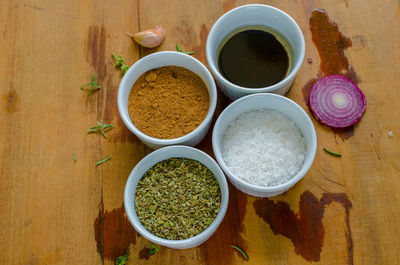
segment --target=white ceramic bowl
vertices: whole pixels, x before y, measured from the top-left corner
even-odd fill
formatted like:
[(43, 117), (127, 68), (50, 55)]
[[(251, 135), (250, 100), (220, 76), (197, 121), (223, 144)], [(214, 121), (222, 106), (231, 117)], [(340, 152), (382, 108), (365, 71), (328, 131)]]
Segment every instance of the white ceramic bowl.
[[(198, 144), (205, 136), (209, 129), (215, 109), (217, 100), (217, 95), (215, 83), (210, 73), (202, 63), (196, 59), (183, 53), (171, 51), (164, 51), (151, 54), (139, 60), (129, 69), (120, 82), (118, 93), (118, 107), (120, 115), (124, 123), (128, 128), (132, 132), (145, 144), (151, 148), (155, 149), (166, 146), (179, 144), (183, 145), (194, 146)], [(178, 66), (183, 67), (197, 74), (205, 83), (209, 92), (210, 102), (208, 113), (202, 123), (193, 131), (181, 137), (172, 139), (160, 139), (149, 136), (140, 131), (134, 124), (131, 119), (128, 110), (128, 100), (131, 89), (133, 85), (142, 74), (152, 69), (161, 67), (163, 66)]]
[[(283, 95), (288, 91), (292, 84), (299, 69), (303, 62), (305, 51), (305, 41), (301, 30), (295, 21), (289, 15), (282, 11), (271, 6), (258, 4), (251, 4), (238, 7), (228, 12), (219, 18), (213, 26), (208, 35), (206, 46), (206, 54), (208, 64), (216, 80), (218, 86), (226, 96), (233, 100), (249, 94), (258, 93), (274, 93)], [(221, 43), (233, 32), (239, 28), (247, 27), (248, 26), (264, 26), (278, 32), (286, 38), (293, 51), (293, 64), (289, 72), (283, 80), (271, 86), (256, 89), (252, 88), (248, 88), (236, 85), (227, 80), (220, 72), (218, 68), (218, 56)]]
[[(145, 238), (157, 244), (176, 249), (182, 249), (191, 248), (201, 244), (207, 240), (217, 229), (224, 217), (227, 209), (229, 197), (229, 192), (227, 182), (224, 174), (217, 163), (207, 154), (195, 148), (184, 146), (170, 146), (154, 151), (145, 157), (135, 166), (128, 179), (125, 187), (124, 196), (124, 204), (128, 219), (134, 227), (136, 231), (140, 233)], [(150, 233), (140, 222), (136, 214), (134, 202), (136, 189), (139, 181), (145, 173), (148, 170), (158, 162), (174, 157), (179, 157), (192, 159), (198, 161), (207, 167), (214, 174), (219, 184), (221, 192), (221, 202), (220, 209), (215, 219), (207, 229), (194, 237), (182, 240), (170, 240), (161, 238)]]
[[(233, 185), (244, 193), (258, 197), (271, 197), (283, 193), (289, 189), (302, 179), (312, 165), (316, 152), (317, 141), (316, 136), (315, 129), (307, 113), (298, 105), (293, 101), (283, 96), (265, 93), (261, 93), (243, 97), (232, 103), (221, 113), (215, 124), (212, 137), (212, 143), (215, 156), (219, 164)], [(243, 113), (252, 110), (261, 108), (275, 110), (287, 115), (297, 125), (304, 137), (306, 144), (306, 156), (302, 167), (296, 175), (288, 181), (280, 185), (268, 187), (262, 187), (250, 184), (237, 177), (229, 168), (226, 164), (222, 156), (221, 145), (222, 139), (226, 130), (233, 120)]]

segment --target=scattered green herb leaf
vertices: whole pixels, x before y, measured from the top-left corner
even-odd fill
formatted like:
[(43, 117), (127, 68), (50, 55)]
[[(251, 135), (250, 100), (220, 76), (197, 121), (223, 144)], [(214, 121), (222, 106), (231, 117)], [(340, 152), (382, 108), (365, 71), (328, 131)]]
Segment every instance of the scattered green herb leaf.
[(88, 83), (80, 87), (82, 88), (79, 89), (84, 90), (85, 90), (85, 87), (89, 86), (88, 92), (88, 96), (93, 92), (100, 89), (101, 87), (98, 83), (97, 85), (96, 78), (96, 73), (95, 73), (92, 75), (91, 82)]
[(117, 257), (115, 260), (115, 265), (125, 265), (128, 260), (130, 255), (129, 252), (129, 246), (128, 249), (126, 251), (125, 255)]
[(124, 74), (129, 70), (129, 66), (128, 65), (124, 65), (122, 66), (121, 67), (122, 72), (123, 70), (123, 74)]
[(127, 72), (129, 68), (129, 66), (125, 64), (124, 57), (123, 59), (122, 55), (118, 56), (118, 57), (113, 53), (112, 52), (112, 56), (116, 61), (115, 66), (116, 68), (120, 68), (122, 71), (124, 75)]
[(152, 255), (159, 251), (159, 249), (153, 244), (151, 244), (152, 249), (149, 249), (149, 255)]
[(92, 127), (88, 130), (88, 133), (100, 133), (105, 137), (103, 138), (107, 138), (105, 132), (107, 129), (112, 127), (113, 125), (112, 123), (107, 125), (105, 124), (103, 119), (102, 122), (97, 121), (98, 126)]
[(250, 260), (249, 259), (246, 253), (238, 247), (233, 245), (231, 245), (231, 247), (237, 250), (242, 254), (246, 261)]
[(343, 154), (335, 153), (333, 152), (328, 150), (325, 148), (323, 148), (324, 151), (332, 155), (337, 157), (341, 157), (342, 155)]
[(110, 155), (104, 159), (100, 161), (96, 162), (96, 165), (98, 165), (102, 164), (107, 161), (112, 157), (112, 154)]
[(190, 55), (195, 54), (195, 52), (190, 52), (184, 51), (181, 49), (179, 44), (176, 44), (176, 49), (179, 53), (180, 52)]
[(77, 155), (75, 151), (74, 156), (74, 162), (78, 161), (77, 160)]

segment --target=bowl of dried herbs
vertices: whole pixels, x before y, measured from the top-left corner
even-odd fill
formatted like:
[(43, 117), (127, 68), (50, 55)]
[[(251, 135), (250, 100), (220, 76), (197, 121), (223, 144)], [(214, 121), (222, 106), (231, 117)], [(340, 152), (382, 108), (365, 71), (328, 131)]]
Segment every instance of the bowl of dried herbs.
[(184, 146), (172, 146), (162, 148), (151, 153), (142, 159), (135, 167), (131, 173), (125, 186), (124, 199), (125, 209), (129, 220), (138, 233), (147, 239), (157, 244), (176, 249), (182, 249), (194, 247), (203, 243), (214, 233), (223, 219), (228, 205), (229, 193), (227, 182), (223, 172), (219, 166), (209, 155), (195, 148)]

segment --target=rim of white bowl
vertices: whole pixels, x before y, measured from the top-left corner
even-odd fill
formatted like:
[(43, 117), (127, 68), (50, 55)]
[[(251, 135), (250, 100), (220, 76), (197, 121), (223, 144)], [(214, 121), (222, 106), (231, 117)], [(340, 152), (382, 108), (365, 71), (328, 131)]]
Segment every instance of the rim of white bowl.
[[(215, 160), (205, 152), (193, 147), (181, 145), (176, 145), (172, 146), (169, 146), (158, 149), (149, 154), (140, 160), (131, 172), (126, 183), (124, 191), (124, 206), (128, 219), (137, 232), (147, 239), (157, 244), (173, 248), (175, 247), (183, 248), (187, 245), (197, 244), (205, 239), (207, 239), (213, 234), (212, 230), (218, 228), (222, 221), (226, 213), (229, 202), (229, 187), (223, 171)], [(220, 209), (214, 221), (203, 231), (197, 235), (188, 239), (176, 240), (169, 240), (157, 236), (148, 231), (141, 223), (138, 218), (135, 210), (127, 207), (127, 201), (134, 199), (137, 184), (131, 192), (129, 188), (134, 180), (136, 171), (138, 171), (138, 168), (143, 167), (147, 160), (152, 160), (155, 155), (159, 153), (168, 153), (171, 149), (184, 150), (189, 150), (205, 158), (207, 161), (215, 166), (217, 175), (213, 173), (217, 180), (221, 190), (221, 200)], [(154, 162), (146, 171), (148, 170), (158, 162)], [(222, 190), (226, 191), (222, 196)], [(183, 154), (181, 158), (186, 158)], [(171, 156), (170, 158), (175, 157), (179, 157), (177, 156)], [(207, 168), (210, 168), (203, 163)], [(142, 175), (139, 180), (144, 176)], [(195, 160), (197, 159), (189, 158)]]
[[(271, 92), (275, 90), (280, 88), (281, 85), (296, 76), (303, 62), (305, 55), (305, 43), (304, 36), (300, 28), (294, 19), (289, 15), (283, 11), (279, 9), (269, 5), (259, 4), (250, 4), (237, 7), (229, 11), (223, 15), (215, 22), (210, 31), (207, 38), (206, 47), (206, 54), (207, 62), (209, 66), (212, 73), (219, 78), (230, 85), (232, 87), (242, 92), (248, 92), (255, 93), (255, 89), (257, 89), (257, 93), (264, 93)], [(215, 35), (215, 27), (219, 25), (224, 18), (242, 9), (248, 8), (250, 7), (256, 7), (261, 8), (272, 9), (288, 18), (293, 24), (297, 31), (299, 35), (301, 40), (300, 45), (300, 50), (301, 50), (299, 59), (294, 65), (292, 69), (288, 75), (286, 75), (284, 79), (277, 83), (273, 85), (267, 87), (255, 88), (249, 88), (237, 85), (231, 82), (224, 77), (220, 72), (215, 64), (213, 64), (211, 58), (212, 58), (210, 45), (211, 46), (210, 36)]]
[[(227, 107), (224, 110), (219, 116), (215, 123), (213, 132), (212, 137), (212, 143), (213, 149), (216, 159), (223, 170), (228, 176), (231, 179), (248, 189), (259, 192), (271, 192), (280, 191), (289, 188), (295, 184), (304, 177), (312, 165), (316, 154), (317, 142), (316, 134), (315, 129), (311, 120), (307, 114), (297, 103), (290, 99), (281, 95), (274, 94), (268, 93), (259, 93), (245, 96), (233, 102)], [(312, 139), (313, 138), (310, 148), (310, 156), (306, 156), (305, 160), (301, 169), (292, 178), (285, 182), (281, 184), (273, 186), (264, 187), (251, 184), (247, 182), (236, 176), (230, 169), (226, 164), (222, 156), (221, 149), (221, 139), (217, 139), (216, 130), (222, 130), (218, 127), (221, 125), (219, 121), (223, 119), (225, 115), (239, 104), (243, 101), (247, 101), (252, 99), (254, 97), (274, 97), (278, 99), (286, 102), (295, 106), (306, 118), (307, 126), (311, 128)]]
[[(125, 74), (120, 83), (118, 90), (118, 96), (117, 100), (118, 108), (120, 115), (125, 125), (132, 132), (140, 138), (144, 140), (153, 144), (160, 145), (172, 145), (181, 143), (186, 141), (190, 139), (194, 136), (205, 127), (207, 123), (211, 120), (214, 114), (216, 106), (217, 100), (217, 95), (216, 86), (213, 78), (211, 74), (205, 66), (200, 61), (193, 57), (189, 55), (180, 52), (170, 51), (162, 51), (153, 53), (142, 58), (132, 65), (129, 69)], [(209, 88), (210, 104), (207, 114), (203, 121), (192, 131), (185, 135), (177, 138), (167, 139), (161, 139), (150, 136), (140, 131), (134, 124), (129, 115), (125, 115), (122, 109), (123, 104), (124, 106), (123, 100), (122, 89), (131, 89), (131, 86), (128, 85), (128, 76), (134, 72), (137, 65), (141, 64), (146, 61), (152, 59), (156, 59), (156, 57), (165, 56), (172, 56), (181, 56), (185, 57), (189, 60), (191, 60), (198, 65), (206, 75), (209, 80), (204, 80), (198, 75), (205, 84)], [(186, 69), (192, 72), (191, 70), (183, 66)], [(171, 66), (175, 66), (172, 63)], [(162, 65), (157, 67), (163, 67)], [(138, 80), (136, 79), (134, 83)], [(156, 67), (151, 69), (158, 68)]]

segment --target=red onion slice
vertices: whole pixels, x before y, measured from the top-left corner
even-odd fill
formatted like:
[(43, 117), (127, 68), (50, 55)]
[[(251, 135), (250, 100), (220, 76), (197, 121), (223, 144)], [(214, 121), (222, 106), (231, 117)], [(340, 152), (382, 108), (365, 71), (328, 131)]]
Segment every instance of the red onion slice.
[(312, 88), (309, 99), (309, 103), (311, 110), (318, 121), (323, 124), (333, 128), (343, 128), (351, 126), (360, 120), (366, 108), (366, 100), (364, 95), (357, 85), (349, 79), (343, 76), (335, 75), (331, 75), (317, 81)]

